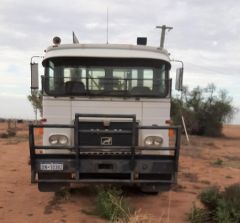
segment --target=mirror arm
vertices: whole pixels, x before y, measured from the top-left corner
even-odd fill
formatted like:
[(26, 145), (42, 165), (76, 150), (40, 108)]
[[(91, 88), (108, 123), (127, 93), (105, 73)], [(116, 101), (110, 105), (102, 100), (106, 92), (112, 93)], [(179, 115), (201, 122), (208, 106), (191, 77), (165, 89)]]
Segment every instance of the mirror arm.
[(36, 58), (43, 58), (43, 56), (32, 56), (30, 62), (32, 65), (33, 63), (33, 59)]
[(184, 65), (183, 61), (179, 60), (178, 60), (173, 59), (169, 61), (181, 63), (183, 71), (184, 69)]

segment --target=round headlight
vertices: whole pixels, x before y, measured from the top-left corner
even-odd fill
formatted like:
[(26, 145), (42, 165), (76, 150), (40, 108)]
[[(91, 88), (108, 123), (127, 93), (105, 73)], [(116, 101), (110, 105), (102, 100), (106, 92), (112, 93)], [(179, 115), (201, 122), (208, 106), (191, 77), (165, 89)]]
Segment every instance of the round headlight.
[(68, 142), (68, 138), (64, 135), (60, 135), (59, 138), (59, 143), (62, 145), (66, 145)]
[(49, 143), (52, 145), (61, 145), (59, 146), (63, 145), (66, 145), (68, 142), (68, 137), (64, 135), (58, 134), (54, 135), (51, 135), (49, 138)]
[(153, 145), (154, 141), (153, 137), (151, 136), (149, 136), (145, 138), (144, 143), (146, 146), (149, 146)]
[(162, 145), (163, 141), (163, 138), (161, 137), (156, 136), (154, 139), (154, 144), (155, 146), (159, 146)]
[(57, 145), (58, 143), (58, 136), (57, 135), (53, 135), (49, 137), (49, 143), (53, 145)]
[(163, 138), (158, 136), (149, 136), (145, 138), (144, 142), (145, 146), (161, 146), (163, 142)]

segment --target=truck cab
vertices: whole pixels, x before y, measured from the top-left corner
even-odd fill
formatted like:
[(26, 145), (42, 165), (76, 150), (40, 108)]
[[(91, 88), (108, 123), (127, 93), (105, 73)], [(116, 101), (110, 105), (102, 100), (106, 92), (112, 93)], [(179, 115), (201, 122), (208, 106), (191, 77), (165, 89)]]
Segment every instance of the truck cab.
[[(157, 192), (164, 188), (169, 189), (176, 181), (177, 177), (180, 142), (180, 126), (169, 126), (170, 114), (171, 86), (172, 85), (169, 73), (171, 67), (169, 54), (165, 49), (141, 45), (107, 44), (81, 44), (55, 44), (47, 48), (42, 64), (44, 68), (44, 74), (42, 78), (43, 106), (43, 117), (46, 123), (39, 125), (30, 125), (29, 130), (32, 182), (37, 183), (40, 191), (55, 191), (74, 183), (112, 183), (138, 185), (144, 191)], [(37, 145), (36, 140), (35, 130), (42, 127), (43, 131), (42, 145)]]

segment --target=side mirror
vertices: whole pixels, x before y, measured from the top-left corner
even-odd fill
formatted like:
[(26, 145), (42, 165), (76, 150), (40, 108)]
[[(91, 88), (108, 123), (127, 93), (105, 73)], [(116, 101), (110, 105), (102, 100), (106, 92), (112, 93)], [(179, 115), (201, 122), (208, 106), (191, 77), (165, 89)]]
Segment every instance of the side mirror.
[(183, 68), (177, 68), (176, 73), (176, 78), (175, 89), (179, 91), (182, 91), (183, 89)]
[(39, 79), (38, 67), (38, 63), (32, 63), (30, 64), (31, 68), (31, 90), (37, 90), (39, 87), (39, 82), (38, 77)]

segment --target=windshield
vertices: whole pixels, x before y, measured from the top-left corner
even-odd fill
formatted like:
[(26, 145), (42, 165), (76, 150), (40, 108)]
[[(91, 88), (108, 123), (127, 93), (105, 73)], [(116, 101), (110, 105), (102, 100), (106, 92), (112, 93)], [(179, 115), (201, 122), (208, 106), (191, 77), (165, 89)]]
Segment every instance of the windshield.
[(108, 96), (131, 97), (141, 96), (142, 97), (167, 97), (169, 87), (168, 74), (168, 69), (165, 63), (159, 62), (149, 63), (149, 60), (143, 61), (133, 60), (129, 63), (130, 59), (123, 61), (120, 59), (112, 63), (111, 59), (92, 60), (87, 63), (81, 60), (63, 60), (58, 59), (56, 60), (49, 60), (45, 67), (44, 90), (46, 94), (56, 96)]

